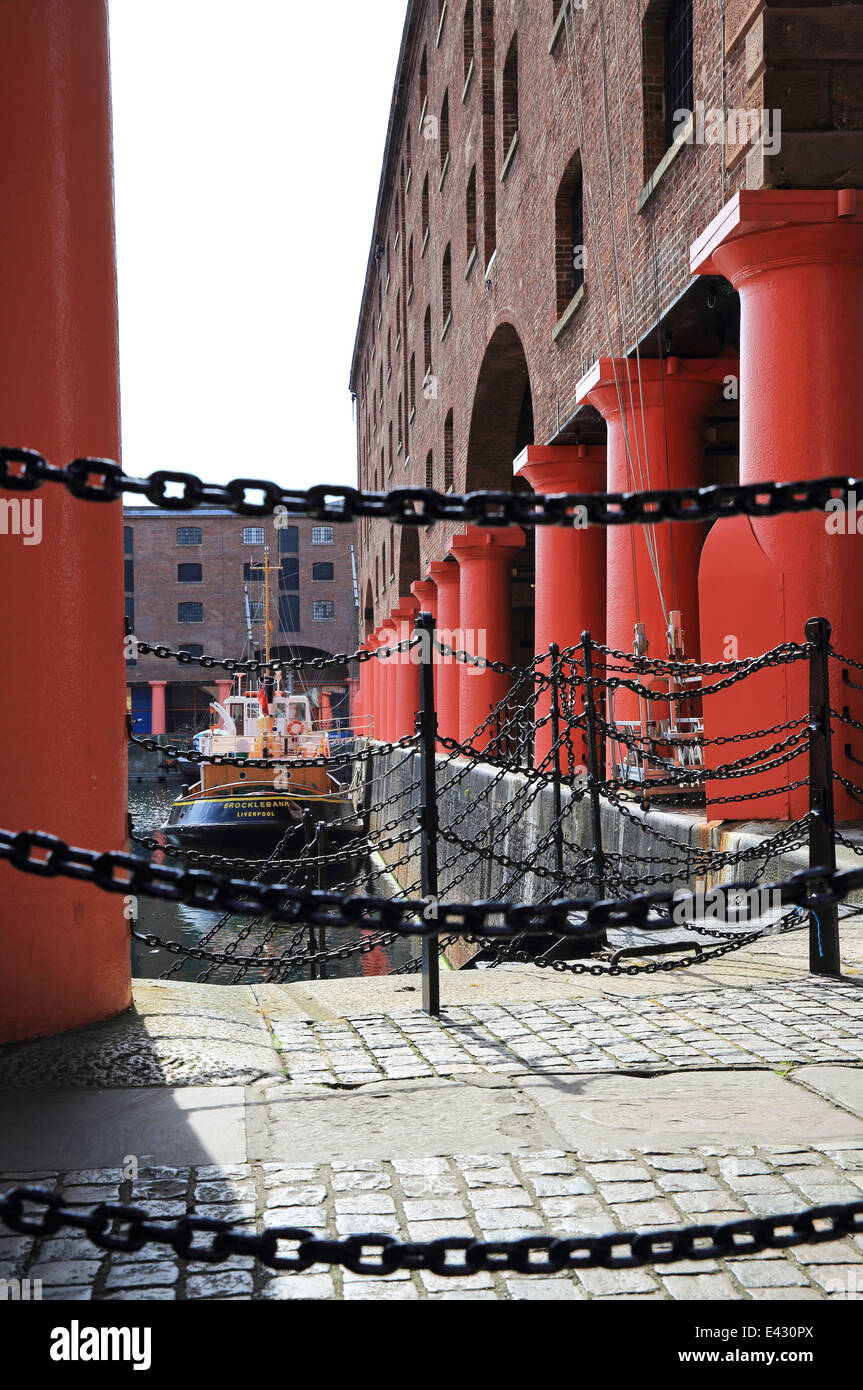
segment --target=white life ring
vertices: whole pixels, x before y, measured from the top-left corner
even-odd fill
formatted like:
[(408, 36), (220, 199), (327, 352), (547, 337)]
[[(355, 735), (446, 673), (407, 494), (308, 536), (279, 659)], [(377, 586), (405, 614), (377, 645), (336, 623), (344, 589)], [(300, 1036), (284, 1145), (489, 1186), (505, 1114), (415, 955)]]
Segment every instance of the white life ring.
[(294, 738), (300, 735), (304, 732), (304, 724), (299, 719), (293, 719), (287, 726), (287, 733)]

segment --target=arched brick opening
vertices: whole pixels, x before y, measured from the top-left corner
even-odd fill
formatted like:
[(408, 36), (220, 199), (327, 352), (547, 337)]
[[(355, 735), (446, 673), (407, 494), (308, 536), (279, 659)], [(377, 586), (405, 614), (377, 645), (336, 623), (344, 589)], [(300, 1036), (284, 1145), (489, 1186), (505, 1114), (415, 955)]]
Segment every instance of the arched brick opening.
[(413, 526), (404, 526), (400, 528), (401, 536), (399, 553), (398, 584), (398, 597), (410, 596), (412, 583), (421, 578), (420, 565), (420, 549), (417, 528)]

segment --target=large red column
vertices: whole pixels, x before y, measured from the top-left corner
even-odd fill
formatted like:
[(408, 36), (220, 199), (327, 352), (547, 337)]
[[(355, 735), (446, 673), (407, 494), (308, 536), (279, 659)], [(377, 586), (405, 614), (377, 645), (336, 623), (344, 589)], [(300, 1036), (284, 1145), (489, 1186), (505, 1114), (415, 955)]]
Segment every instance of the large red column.
[[(378, 659), (378, 669), (380, 720), (380, 733), (378, 737), (384, 741), (392, 741), (396, 718), (395, 691), (395, 655), (391, 654)], [(397, 640), (396, 626), (388, 616), (383, 620), (378, 633), (379, 645), (389, 651)]]
[[(418, 611), (431, 613), (436, 628), (438, 606), (437, 587), (431, 579), (413, 581), (411, 591), (418, 603)], [(438, 695), (438, 688), (439, 654), (435, 649), (432, 654), (435, 707), (437, 711)]]
[[(511, 570), (516, 553), (524, 544), (524, 534), (519, 527), (497, 530), (473, 528), (452, 538), (449, 549), (458, 562), (460, 573), (460, 613), (461, 645), (464, 650), (496, 662), (512, 663), (511, 602)], [(459, 738), (463, 745), (470, 742), (476, 751), (485, 749), (496, 735), (491, 725), (473, 741), (471, 736), (488, 717), (492, 708), (505, 699), (512, 683), (509, 675), (466, 663), (459, 663)]]
[[(0, 443), (36, 447), (57, 465), (84, 454), (119, 458), (118, 358), (107, 15), (105, 0), (5, 0), (0, 6), (0, 88), (3, 94), (0, 224)], [(79, 846), (108, 850), (125, 847), (127, 782), (121, 505), (76, 500), (61, 487), (49, 486), (33, 493), (1, 492), (3, 501), (41, 514), (41, 542), (24, 544), (24, 534), (0, 536), (0, 647), (7, 659), (0, 691), (0, 725), (6, 732), (0, 788), (0, 823), (5, 829), (43, 829)], [(29, 876), (0, 864), (3, 988), (0, 1009), (0, 1042), (56, 1032), (115, 1014), (131, 1003), (128, 903), (83, 882)]]
[[(366, 680), (367, 697), (364, 706), (362, 731), (370, 738), (381, 739), (380, 682), (380, 665), (375, 657), (363, 664), (367, 673)], [(366, 647), (375, 653), (380, 644), (377, 633), (373, 633), (366, 639)]]
[(233, 683), (232, 679), (216, 680), (217, 694), (216, 698), (218, 703), (224, 705), (231, 694)]
[[(562, 649), (577, 646), (584, 631), (589, 631), (596, 642), (605, 642), (605, 586), (606, 540), (604, 527), (591, 528), (540, 526), (535, 532), (535, 649), (538, 654), (547, 650), (553, 641)], [(586, 445), (548, 447), (531, 445), (515, 461), (516, 475), (526, 479), (536, 494), (605, 491), (606, 448)], [(553, 746), (549, 721), (536, 730), (535, 761), (539, 767)], [(581, 734), (575, 735), (572, 743), (574, 759), (581, 765), (586, 765), (586, 748)], [(546, 691), (537, 698), (537, 718), (544, 718), (551, 712), (550, 694)], [(548, 676), (548, 661), (539, 669)]]
[[(610, 492), (703, 485), (704, 417), (719, 395), (724, 378), (737, 370), (736, 358), (724, 358), (709, 362), (668, 357), (661, 360), (600, 359), (576, 387), (576, 401), (592, 403), (607, 421), (607, 485)], [(699, 649), (698, 594), (698, 565), (706, 527), (689, 522), (610, 527), (607, 542), (607, 596), (606, 643), (614, 649), (632, 652), (635, 623), (645, 624), (649, 656), (662, 659), (668, 656), (667, 630), (671, 611), (681, 611), (687, 657), (697, 658)], [(616, 718), (637, 719), (637, 695), (619, 690), (614, 711)]]
[[(863, 437), (863, 191), (741, 191), (719, 214), (691, 249), (691, 268), (695, 273), (725, 276), (739, 292), (741, 313), (740, 480), (745, 483), (860, 473), (860, 442)], [(803, 641), (807, 618), (825, 616), (833, 626), (833, 645), (857, 659), (863, 659), (863, 543), (856, 531), (857, 518), (815, 512), (718, 522), (708, 537), (701, 563), (702, 647), (705, 660), (757, 655), (781, 641)], [(707, 736), (766, 726), (806, 714), (808, 707), (807, 665), (769, 669), (704, 701)], [(722, 809), (724, 818), (799, 817), (809, 808), (806, 787)], [(735, 793), (779, 786), (806, 776), (805, 756), (773, 772), (734, 781)], [(860, 785), (863, 772), (843, 755), (845, 742), (863, 759), (863, 739), (836, 724), (833, 752), (835, 770)], [(840, 666), (831, 662), (831, 703), (863, 721), (863, 696), (841, 683)], [(845, 818), (860, 818), (861, 808), (836, 784), (836, 813)], [(728, 793), (728, 784), (711, 783), (716, 794)], [(754, 740), (740, 747), (749, 754), (760, 745)], [(778, 741), (771, 735), (760, 746)]]
[(166, 731), (166, 681), (150, 681), (151, 693), (151, 734), (156, 735), (164, 735)]
[[(437, 592), (436, 635), (440, 642), (450, 647), (460, 645), (458, 638), (460, 627), (460, 572), (458, 564), (452, 559), (431, 562), (429, 572)], [(458, 665), (450, 658), (436, 651), (436, 683), (435, 688), (439, 735), (446, 738), (459, 739), (459, 718), (460, 674)]]
[[(419, 662), (413, 648), (396, 654), (394, 661), (395, 697), (395, 732), (393, 737), (397, 739), (414, 734), (416, 726), (416, 717), (419, 706)], [(402, 644), (412, 637), (415, 617), (419, 610), (419, 604), (414, 596), (400, 598), (399, 603), (390, 613), (397, 626), (397, 641)]]

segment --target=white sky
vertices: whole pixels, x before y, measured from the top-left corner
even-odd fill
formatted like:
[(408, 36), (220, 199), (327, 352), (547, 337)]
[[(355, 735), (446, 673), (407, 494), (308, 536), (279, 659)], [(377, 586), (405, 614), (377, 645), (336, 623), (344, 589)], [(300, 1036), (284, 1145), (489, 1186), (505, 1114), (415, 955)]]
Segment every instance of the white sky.
[(406, 0), (336, 0), (313, 6), (280, 0), (110, 0), (124, 466), (138, 476), (162, 467), (186, 470), (221, 482), (236, 476), (271, 478), (287, 486), (354, 482), (356, 474), (355, 433), (347, 383), (371, 234), (391, 94)]

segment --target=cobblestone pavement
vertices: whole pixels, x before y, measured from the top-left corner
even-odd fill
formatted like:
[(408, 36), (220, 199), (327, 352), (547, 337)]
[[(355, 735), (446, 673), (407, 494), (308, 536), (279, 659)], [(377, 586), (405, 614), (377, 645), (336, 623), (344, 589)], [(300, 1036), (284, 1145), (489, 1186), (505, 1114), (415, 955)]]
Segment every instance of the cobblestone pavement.
[[(820, 1147), (738, 1147), (726, 1152), (714, 1145), (663, 1152), (633, 1150), (572, 1154), (555, 1149), (519, 1155), (460, 1154), (453, 1157), (289, 1165), (273, 1164), (144, 1169), (135, 1183), (124, 1183), (119, 1169), (0, 1176), (0, 1191), (25, 1180), (60, 1191), (70, 1206), (90, 1207), (100, 1201), (129, 1200), (166, 1219), (194, 1209), (198, 1215), (228, 1218), (249, 1226), (292, 1225), (330, 1236), (372, 1231), (414, 1240), (469, 1234), (492, 1240), (545, 1233), (572, 1234), (655, 1228), (798, 1210), (810, 1204), (858, 1200), (863, 1192), (863, 1139)], [(0, 1233), (0, 1278), (41, 1279), (43, 1299), (99, 1300), (254, 1299), (649, 1299), (806, 1300), (863, 1298), (863, 1236), (783, 1252), (638, 1270), (586, 1270), (549, 1277), (488, 1273), (450, 1279), (428, 1273), (398, 1273), (382, 1279), (322, 1268), (299, 1274), (274, 1273), (241, 1256), (217, 1267), (183, 1262), (151, 1245), (137, 1254), (101, 1252), (74, 1231), (40, 1240)]]
[(770, 1066), (792, 1062), (863, 1062), (863, 992), (858, 985), (830, 980), (795, 979), (747, 988), (720, 988), (648, 998), (607, 998), (447, 1007), (439, 1021), (416, 1012), (373, 1014), (322, 1022), (294, 1018), (269, 1020), (286, 1073), (295, 1084), (346, 1085), (388, 1079), (414, 1079), (477, 1071), (509, 1074), (608, 1071), (622, 1068)]

